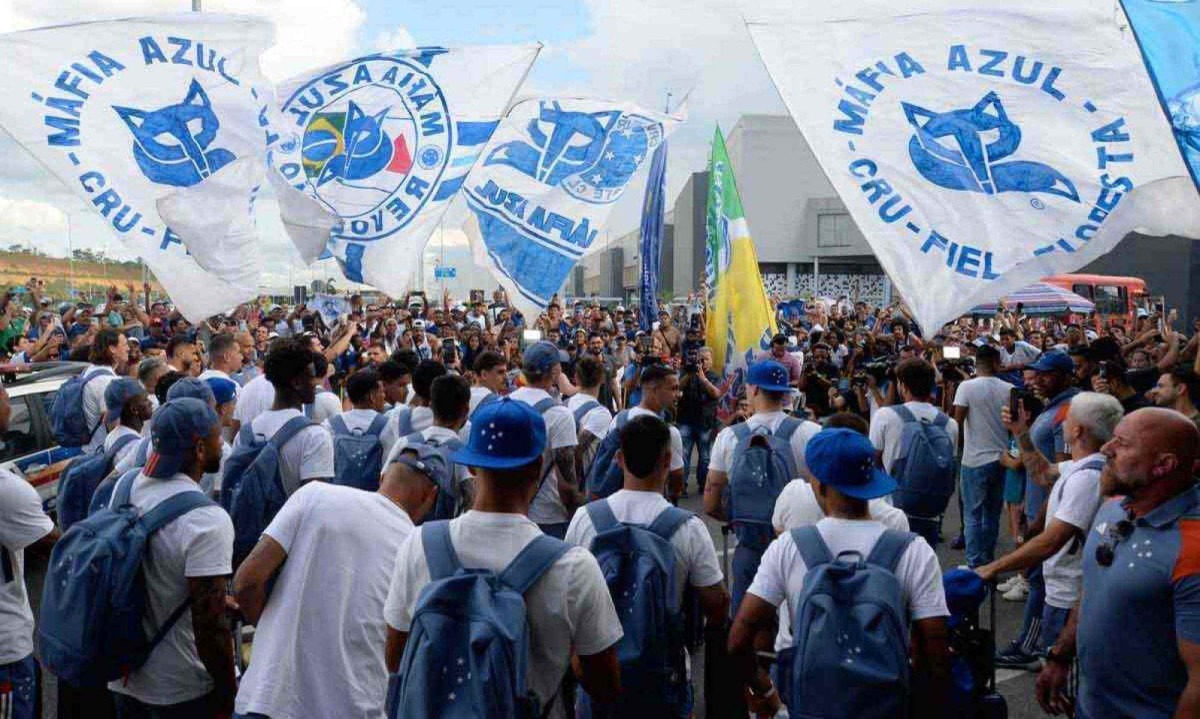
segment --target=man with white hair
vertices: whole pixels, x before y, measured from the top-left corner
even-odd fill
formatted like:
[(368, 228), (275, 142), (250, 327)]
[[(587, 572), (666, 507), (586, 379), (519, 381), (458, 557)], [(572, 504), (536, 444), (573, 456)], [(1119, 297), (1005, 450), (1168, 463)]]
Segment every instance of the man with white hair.
[(1054, 646), (1072, 608), (1079, 599), (1082, 582), (1082, 547), (1088, 531), (1102, 503), (1099, 480), (1107, 459), (1099, 450), (1112, 436), (1124, 413), (1120, 402), (1110, 395), (1098, 393), (1081, 393), (1072, 399), (1063, 427), (1065, 443), (1072, 459), (1060, 465), (1060, 477), (1049, 494), (1043, 530), (1036, 526), (1030, 526), (1031, 538), (1016, 551), (974, 570), (987, 582), (1004, 572), (1022, 570), (1041, 564), (1046, 586), (1045, 606), (1042, 614), (1041, 637), (1043, 650)]

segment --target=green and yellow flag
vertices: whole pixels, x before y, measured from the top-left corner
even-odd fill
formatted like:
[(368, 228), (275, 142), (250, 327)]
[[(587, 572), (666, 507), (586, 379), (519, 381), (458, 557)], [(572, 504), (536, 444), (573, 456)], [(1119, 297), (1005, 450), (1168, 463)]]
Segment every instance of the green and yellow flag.
[(776, 333), (776, 322), (758, 267), (758, 262), (722, 133), (718, 127), (715, 132), (709, 165), (706, 234), (706, 271), (707, 343), (713, 350), (716, 369), (727, 374), (745, 366), (754, 353), (769, 346), (770, 338)]

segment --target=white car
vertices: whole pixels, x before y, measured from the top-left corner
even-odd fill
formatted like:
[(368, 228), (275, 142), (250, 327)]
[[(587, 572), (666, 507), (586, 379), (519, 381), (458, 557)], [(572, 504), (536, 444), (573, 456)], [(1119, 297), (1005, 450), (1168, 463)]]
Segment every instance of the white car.
[(46, 511), (52, 513), (56, 502), (59, 476), (71, 459), (80, 454), (81, 448), (59, 447), (51, 431), (50, 410), (55, 395), (60, 386), (83, 370), (88, 364), (79, 362), (49, 362), (32, 365), (0, 365), (0, 377), (7, 392), (12, 410), (7, 431), (0, 435), (0, 468), (8, 470), (30, 482), (38, 492)]

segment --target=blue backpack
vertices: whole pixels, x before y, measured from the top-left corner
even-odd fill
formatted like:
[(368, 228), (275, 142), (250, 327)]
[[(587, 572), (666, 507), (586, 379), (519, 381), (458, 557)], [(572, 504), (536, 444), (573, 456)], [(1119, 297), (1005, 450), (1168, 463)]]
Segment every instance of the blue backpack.
[(890, 470), (899, 487), (893, 495), (893, 504), (907, 514), (922, 519), (935, 519), (944, 513), (956, 486), (956, 480), (954, 444), (947, 428), (950, 419), (940, 410), (932, 421), (918, 418), (904, 405), (890, 407), (903, 421), (899, 458)]
[(335, 463), (335, 476), (332, 483), (374, 492), (378, 490), (383, 463), (383, 446), (380, 440), (380, 435), (387, 423), (388, 417), (378, 413), (366, 430), (350, 430), (341, 416), (332, 417), (329, 422), (333, 430), (333, 439)]
[(865, 561), (857, 552), (842, 552), (835, 559), (815, 526), (792, 529), (791, 536), (807, 568), (802, 590), (789, 607), (794, 644), (778, 653), (779, 694), (792, 714), (831, 719), (902, 719), (908, 715), (909, 663), (909, 631), (902, 587), (895, 573), (897, 564), (916, 534), (886, 529)]
[(109, 367), (91, 368), (70, 379), (59, 388), (54, 397), (50, 410), (51, 429), (55, 439), (63, 447), (82, 447), (89, 443), (97, 427), (88, 424), (84, 410), (83, 397), (85, 386), (96, 377), (107, 374), (114, 374)]
[(94, 494), (99, 486), (112, 470), (115, 456), (132, 441), (140, 438), (136, 435), (125, 435), (116, 441), (108, 451), (89, 455), (80, 455), (73, 459), (61, 475), (58, 491), (57, 504), (58, 522), (64, 532), (76, 522), (86, 517)]
[(194, 509), (214, 504), (200, 492), (180, 492), (141, 514), (129, 501), (136, 473), (127, 473), (116, 486), (113, 505), (73, 525), (59, 540), (53, 550), (44, 587), (38, 629), (40, 659), (44, 667), (69, 684), (79, 687), (96, 687), (127, 675), (144, 664), (151, 652), (190, 605), (186, 599), (149, 638), (145, 629), (146, 588), (142, 564), (150, 536), (168, 523)]
[(423, 463), (431, 478), (438, 487), (438, 491), (434, 506), (426, 517), (424, 521), (447, 520), (459, 515), (461, 507), (461, 490), (455, 476), (455, 464), (448, 455), (464, 446), (459, 439), (450, 439), (443, 442), (425, 439), (418, 431), (405, 438), (405, 446), (400, 454), (413, 453), (419, 462)]
[(624, 479), (623, 472), (614, 457), (620, 446), (620, 434), (629, 420), (629, 410), (623, 410), (615, 416), (615, 423), (600, 443), (587, 475), (586, 485), (588, 502), (593, 502), (608, 497), (623, 487)]
[[(675, 507), (664, 508), (649, 526), (619, 523), (606, 499), (585, 505), (596, 533), (590, 547), (600, 566), (625, 633), (616, 647), (621, 669), (622, 694), (617, 708), (631, 716), (661, 717), (685, 716), (690, 705), (685, 658), (685, 626), (676, 579), (676, 555), (670, 541), (675, 532), (695, 515)], [(584, 693), (581, 704), (583, 718), (591, 715), (590, 702)]]
[(292, 417), (269, 439), (259, 442), (249, 422), (240, 429), (241, 442), (225, 463), (222, 476), (221, 503), (231, 516), (235, 530), (233, 554), (235, 567), (248, 555), (258, 541), (262, 533), (287, 499), (281, 476), (281, 451), (284, 445), (300, 432), (314, 423), (304, 417)]
[(733, 461), (728, 474), (727, 494), (729, 519), (740, 545), (764, 550), (775, 537), (772, 520), (776, 501), (784, 486), (799, 475), (790, 442), (803, 423), (795, 417), (785, 417), (774, 432), (763, 426), (753, 427), (746, 422), (732, 426), (736, 443), (732, 455)]
[(531, 646), (528, 615), (524, 595), (569, 548), (564, 542), (542, 534), (528, 544), (501, 573), (462, 567), (451, 541), (449, 522), (425, 522), (421, 535), (431, 581), (419, 594), (401, 664), (397, 691), (389, 699), (388, 715), (394, 719), (432, 719), (438, 717), (506, 717), (529, 719), (544, 716), (552, 697), (539, 697), (529, 692), (527, 682)]

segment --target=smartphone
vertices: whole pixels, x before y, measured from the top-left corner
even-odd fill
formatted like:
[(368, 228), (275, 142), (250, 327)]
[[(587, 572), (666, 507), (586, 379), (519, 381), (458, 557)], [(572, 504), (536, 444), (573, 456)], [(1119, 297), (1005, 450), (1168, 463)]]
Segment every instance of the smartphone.
[(1021, 397), (1022, 391), (1015, 387), (1010, 390), (1009, 407), (1010, 417), (1015, 420), (1020, 417), (1021, 403)]
[(943, 358), (956, 360), (961, 358), (961, 348), (956, 346), (947, 346), (943, 348)]

